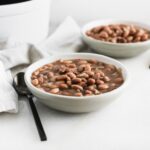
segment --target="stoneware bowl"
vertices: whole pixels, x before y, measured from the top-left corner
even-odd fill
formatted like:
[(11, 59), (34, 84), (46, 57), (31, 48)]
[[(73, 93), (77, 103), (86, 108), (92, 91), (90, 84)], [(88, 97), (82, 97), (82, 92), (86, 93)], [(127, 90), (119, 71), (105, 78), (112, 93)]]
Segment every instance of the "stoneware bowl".
[(123, 58), (132, 57), (140, 54), (144, 52), (150, 48), (150, 40), (144, 42), (130, 43), (116, 43), (106, 42), (98, 40), (95, 39), (86, 35), (86, 31), (91, 29), (94, 27), (101, 25), (118, 24), (130, 24), (142, 27), (146, 29), (150, 30), (150, 25), (139, 22), (120, 20), (98, 20), (91, 22), (84, 25), (81, 32), (82, 32), (82, 37), (85, 43), (87, 43), (87, 45), (98, 53), (113, 57)]
[[(96, 54), (82, 53), (71, 53), (73, 54), (58, 55), (54, 55), (50, 57), (46, 58), (43, 59), (36, 62), (27, 68), (25, 75), (25, 81), (29, 89), (38, 99), (41, 102), (52, 108), (63, 111), (68, 112), (74, 113), (78, 113), (94, 111), (102, 107), (103, 107), (110, 102), (114, 101), (125, 89), (127, 85), (129, 78), (128, 72), (126, 68), (119, 62), (111, 58), (104, 56)], [(32, 85), (31, 80), (31, 76), (34, 71), (40, 67), (48, 63), (53, 62), (60, 59), (65, 59), (63, 60), (74, 59), (93, 59), (104, 62), (106, 63), (115, 65), (117, 67), (122, 69), (123, 76), (124, 80), (124, 83), (118, 88), (110, 92), (108, 92), (104, 94), (93, 96), (85, 96), (81, 97), (69, 96), (65, 96), (53, 94), (48, 93), (37, 88)]]

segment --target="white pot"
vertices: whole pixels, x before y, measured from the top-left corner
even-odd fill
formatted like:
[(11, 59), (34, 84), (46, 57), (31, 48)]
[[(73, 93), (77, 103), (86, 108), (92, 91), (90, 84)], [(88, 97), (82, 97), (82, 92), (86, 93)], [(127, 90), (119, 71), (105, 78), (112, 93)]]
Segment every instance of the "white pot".
[(29, 1), (13, 4), (4, 5), (0, 5), (0, 40), (5, 40), (11, 37), (11, 38), (15, 38), (17, 40), (22, 42), (37, 43), (45, 39), (48, 34), (49, 30), (50, 8), (51, 0), (31, 0)]

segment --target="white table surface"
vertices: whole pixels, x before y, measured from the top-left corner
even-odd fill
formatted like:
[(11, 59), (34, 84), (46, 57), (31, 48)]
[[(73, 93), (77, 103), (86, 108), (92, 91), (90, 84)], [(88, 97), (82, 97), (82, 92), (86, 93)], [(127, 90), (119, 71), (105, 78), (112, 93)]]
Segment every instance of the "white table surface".
[(37, 108), (41, 117), (44, 127), (48, 137), (48, 142), (40, 142), (36, 127), (32, 116), (29, 108), (25, 100), (19, 102), (19, 108), (20, 110), (18, 114), (0, 114), (0, 150), (150, 150), (150, 71), (148, 67), (150, 63), (150, 51), (134, 58), (119, 60), (126, 65), (130, 72), (132, 78), (130, 84), (128, 88), (120, 98), (115, 101), (99, 111), (86, 114), (69, 114), (55, 111), (37, 102), (36, 101)]

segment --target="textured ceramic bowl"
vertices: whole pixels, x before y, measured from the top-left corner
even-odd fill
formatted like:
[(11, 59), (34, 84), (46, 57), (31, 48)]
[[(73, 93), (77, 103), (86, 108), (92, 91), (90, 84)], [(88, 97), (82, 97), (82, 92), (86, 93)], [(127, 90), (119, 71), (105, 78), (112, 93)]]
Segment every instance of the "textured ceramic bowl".
[[(38, 99), (41, 102), (52, 108), (63, 111), (67, 112), (78, 113), (94, 111), (114, 100), (124, 91), (127, 86), (129, 76), (128, 73), (127, 69), (119, 62), (111, 58), (104, 56), (95, 54), (83, 53), (72, 53), (74, 54), (56, 55), (58, 56), (55, 55), (48, 58), (46, 58), (36, 62), (30, 66), (29, 67), (26, 71), (25, 76), (25, 81), (29, 89)], [(117, 67), (122, 69), (123, 77), (125, 81), (124, 82), (120, 87), (112, 91), (108, 92), (104, 94), (93, 96), (85, 96), (81, 97), (67, 96), (52, 94), (46, 92), (39, 89), (32, 85), (31, 80), (31, 76), (34, 71), (40, 67), (48, 63), (53, 62), (60, 59), (65, 59), (63, 60), (74, 59), (93, 59), (104, 62), (106, 63), (115, 65)]]
[(150, 30), (150, 25), (138, 22), (131, 21), (119, 20), (98, 20), (85, 24), (87, 25), (84, 25), (81, 32), (82, 32), (82, 37), (85, 42), (87, 45), (98, 53), (113, 57), (119, 57), (123, 58), (132, 57), (140, 54), (144, 52), (150, 48), (150, 40), (144, 42), (130, 43), (116, 43), (106, 42), (99, 40), (97, 40), (93, 38), (86, 35), (86, 31), (91, 29), (94, 27), (101, 25), (118, 24), (118, 23), (125, 24), (131, 24), (142, 27), (146, 29)]

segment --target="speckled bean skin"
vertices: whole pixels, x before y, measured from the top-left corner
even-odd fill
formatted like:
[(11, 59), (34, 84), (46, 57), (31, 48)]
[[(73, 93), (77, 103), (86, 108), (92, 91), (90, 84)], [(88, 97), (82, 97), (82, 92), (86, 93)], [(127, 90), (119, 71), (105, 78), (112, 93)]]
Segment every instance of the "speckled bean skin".
[(75, 59), (73, 60), (59, 60), (49, 64), (47, 64), (36, 70), (32, 73), (31, 81), (34, 86), (43, 90), (49, 93), (68, 96), (86, 96), (97, 95), (108, 92), (117, 88), (124, 82), (121, 70), (117, 68), (113, 65), (94, 60)]
[(146, 41), (150, 39), (150, 31), (149, 31), (138, 26), (122, 24), (113, 24), (109, 25), (103, 26), (98, 26), (91, 29), (86, 32), (86, 36), (87, 35), (95, 39), (107, 42), (118, 43), (130, 43), (141, 42)]

